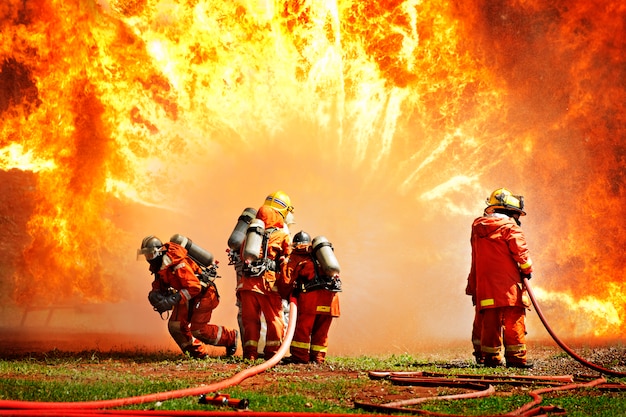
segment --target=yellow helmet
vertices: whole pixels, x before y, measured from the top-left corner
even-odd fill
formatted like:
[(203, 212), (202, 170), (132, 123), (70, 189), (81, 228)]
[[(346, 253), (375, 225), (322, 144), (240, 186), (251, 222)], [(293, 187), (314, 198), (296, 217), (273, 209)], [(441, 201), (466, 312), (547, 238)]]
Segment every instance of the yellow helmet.
[(526, 215), (524, 208), (524, 197), (520, 195), (513, 195), (512, 192), (505, 188), (499, 188), (491, 193), (490, 197), (486, 200), (487, 206), (485, 210), (486, 213), (493, 213), (497, 209), (503, 209), (515, 211), (521, 215)]
[(287, 214), (293, 211), (295, 207), (291, 206), (291, 201), (289, 196), (284, 192), (280, 190), (268, 195), (265, 200), (264, 205), (269, 206), (273, 208), (280, 213), (283, 218), (286, 218)]

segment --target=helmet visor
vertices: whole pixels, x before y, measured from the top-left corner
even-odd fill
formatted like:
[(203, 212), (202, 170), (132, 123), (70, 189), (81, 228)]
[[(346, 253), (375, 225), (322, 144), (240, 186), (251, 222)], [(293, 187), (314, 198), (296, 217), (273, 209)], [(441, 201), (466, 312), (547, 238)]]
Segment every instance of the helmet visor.
[(137, 249), (137, 261), (141, 255), (145, 256), (146, 261), (150, 261), (161, 255), (161, 248), (157, 247), (144, 247), (146, 248)]

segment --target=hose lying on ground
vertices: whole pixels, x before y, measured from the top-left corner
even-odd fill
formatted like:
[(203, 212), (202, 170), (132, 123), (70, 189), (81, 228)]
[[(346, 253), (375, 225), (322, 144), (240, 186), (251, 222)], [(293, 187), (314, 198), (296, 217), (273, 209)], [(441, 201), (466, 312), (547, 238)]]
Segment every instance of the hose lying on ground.
[(273, 357), (258, 365), (245, 369), (229, 378), (212, 384), (191, 388), (158, 393), (132, 397), (118, 399), (78, 402), (44, 402), (9, 400), (0, 400), (0, 409), (36, 409), (40, 410), (61, 409), (78, 409), (83, 410), (87, 409), (110, 408), (161, 401), (216, 392), (241, 383), (245, 379), (263, 372), (274, 366), (282, 359), (289, 349), (294, 334), (297, 314), (297, 303), (293, 298), (290, 303), (289, 321), (285, 337), (278, 351)]
[(523, 280), (533, 305), (541, 321), (546, 329), (558, 346), (566, 352), (572, 358), (580, 363), (584, 366), (597, 371), (603, 374), (620, 377), (626, 377), (626, 372), (620, 372), (605, 368), (588, 361), (579, 356), (562, 341), (558, 337), (550, 327), (547, 322), (535, 298), (532, 288), (529, 284), (529, 280), (525, 277)]

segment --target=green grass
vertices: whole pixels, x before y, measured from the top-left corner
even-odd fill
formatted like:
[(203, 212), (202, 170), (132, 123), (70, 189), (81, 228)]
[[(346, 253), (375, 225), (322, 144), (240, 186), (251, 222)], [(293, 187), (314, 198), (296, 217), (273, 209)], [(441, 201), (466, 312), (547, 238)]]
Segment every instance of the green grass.
[[(175, 353), (108, 353), (92, 352), (68, 353), (52, 351), (45, 354), (31, 355), (0, 360), (0, 400), (70, 402), (116, 399), (197, 387), (223, 380), (254, 364), (237, 358), (196, 360), (189, 359)], [(451, 367), (445, 362), (425, 362), (409, 355), (392, 355), (385, 357), (330, 357), (324, 366), (279, 365), (221, 392), (237, 399), (249, 399), (251, 410), (258, 411), (363, 414), (368, 412), (354, 407), (353, 400), (367, 392), (406, 395), (413, 388), (396, 386), (387, 380), (373, 380), (367, 373), (374, 370), (401, 371), (426, 371), (449, 374), (499, 375), (507, 373), (507, 369), (467, 368), (469, 363)], [(610, 391), (588, 388), (544, 394), (542, 405), (556, 405), (564, 408), (569, 416), (626, 416), (626, 390)], [(517, 387), (497, 385), (497, 395), (485, 398), (448, 401), (433, 401), (422, 404), (418, 408), (438, 413), (474, 416), (508, 413), (531, 401), (528, 391), (542, 387), (531, 386)], [(233, 411), (226, 407), (198, 403), (198, 395), (154, 403), (141, 404), (124, 407), (130, 409)], [(439, 389), (439, 395), (454, 393), (454, 389)], [(626, 382), (626, 379), (611, 378), (611, 382)], [(376, 396), (370, 396), (371, 402), (375, 402)]]

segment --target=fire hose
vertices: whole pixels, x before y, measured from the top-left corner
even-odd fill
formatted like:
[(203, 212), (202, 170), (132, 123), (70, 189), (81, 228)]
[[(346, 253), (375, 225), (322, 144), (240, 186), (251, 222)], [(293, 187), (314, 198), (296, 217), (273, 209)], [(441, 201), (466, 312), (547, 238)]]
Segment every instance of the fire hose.
[(605, 368), (590, 362), (584, 359), (577, 354), (560, 339), (551, 328), (544, 317), (543, 313), (536, 300), (532, 289), (527, 278), (523, 278), (523, 282), (527, 290), (533, 305), (543, 325), (553, 339), (557, 344), (562, 349), (572, 358), (584, 366), (597, 371), (603, 374), (620, 377), (626, 377), (626, 372), (620, 372)]
[[(110, 408), (154, 402), (159, 402), (167, 400), (216, 392), (241, 383), (245, 379), (263, 372), (274, 366), (282, 359), (289, 349), (295, 330), (295, 326), (297, 315), (297, 302), (293, 297), (290, 302), (289, 320), (285, 337), (279, 349), (275, 355), (261, 364), (245, 369), (229, 378), (211, 384), (198, 387), (125, 398), (95, 401), (73, 402), (46, 402), (11, 400), (0, 400), (0, 415), (15, 415), (19, 413), (11, 413), (4, 410), (31, 410), (23, 415), (32, 415), (32, 410), (61, 410), (66, 413), (70, 410), (84, 411), (90, 409)], [(42, 416), (46, 413), (37, 413)]]
[[(104, 411), (96, 409), (109, 408), (155, 402), (190, 396), (201, 395), (201, 403), (215, 403), (229, 404), (234, 401), (227, 395), (218, 394), (207, 400), (205, 395), (239, 384), (245, 379), (263, 372), (277, 364), (287, 352), (294, 334), (297, 314), (297, 303), (294, 298), (290, 302), (289, 322), (284, 340), (276, 354), (262, 364), (248, 368), (227, 379), (205, 386), (125, 398), (109, 400), (78, 402), (40, 402), (9, 400), (0, 400), (0, 415), (40, 415), (57, 416), (59, 412), (74, 417), (118, 414), (128, 416), (138, 415), (163, 416), (195, 416), (205, 414), (201, 412), (143, 410), (139, 411), (125, 410), (114, 410)], [(586, 383), (546, 388), (529, 392), (534, 400), (514, 411), (500, 416), (520, 416), (525, 417), (543, 414), (547, 411), (560, 411), (553, 407), (538, 407), (542, 400), (541, 394), (546, 392), (596, 386), (607, 382), (603, 377)], [(531, 300), (543, 325), (554, 340), (568, 355), (583, 365), (604, 374), (621, 377), (625, 377), (626, 373), (611, 370), (592, 363), (583, 359), (558, 338), (548, 324), (536, 300), (528, 279), (523, 278)], [(434, 413), (422, 410), (409, 410), (400, 406), (420, 403), (432, 398), (416, 399), (376, 405), (364, 403), (355, 403), (355, 407), (388, 412), (398, 411), (425, 415), (455, 417), (448, 414)], [(446, 384), (450, 386), (464, 387), (480, 391), (472, 393), (446, 396), (438, 399), (452, 399), (473, 398), (492, 395), (494, 391), (490, 381), (483, 381), (482, 385), (477, 381), (459, 379)], [(282, 416), (306, 415), (309, 413), (291, 413), (268, 412), (254, 414), (261, 416)], [(221, 416), (236, 415), (240, 412), (219, 412)], [(443, 378), (427, 383), (432, 384), (444, 384)], [(380, 378), (375, 371), (370, 376)]]

